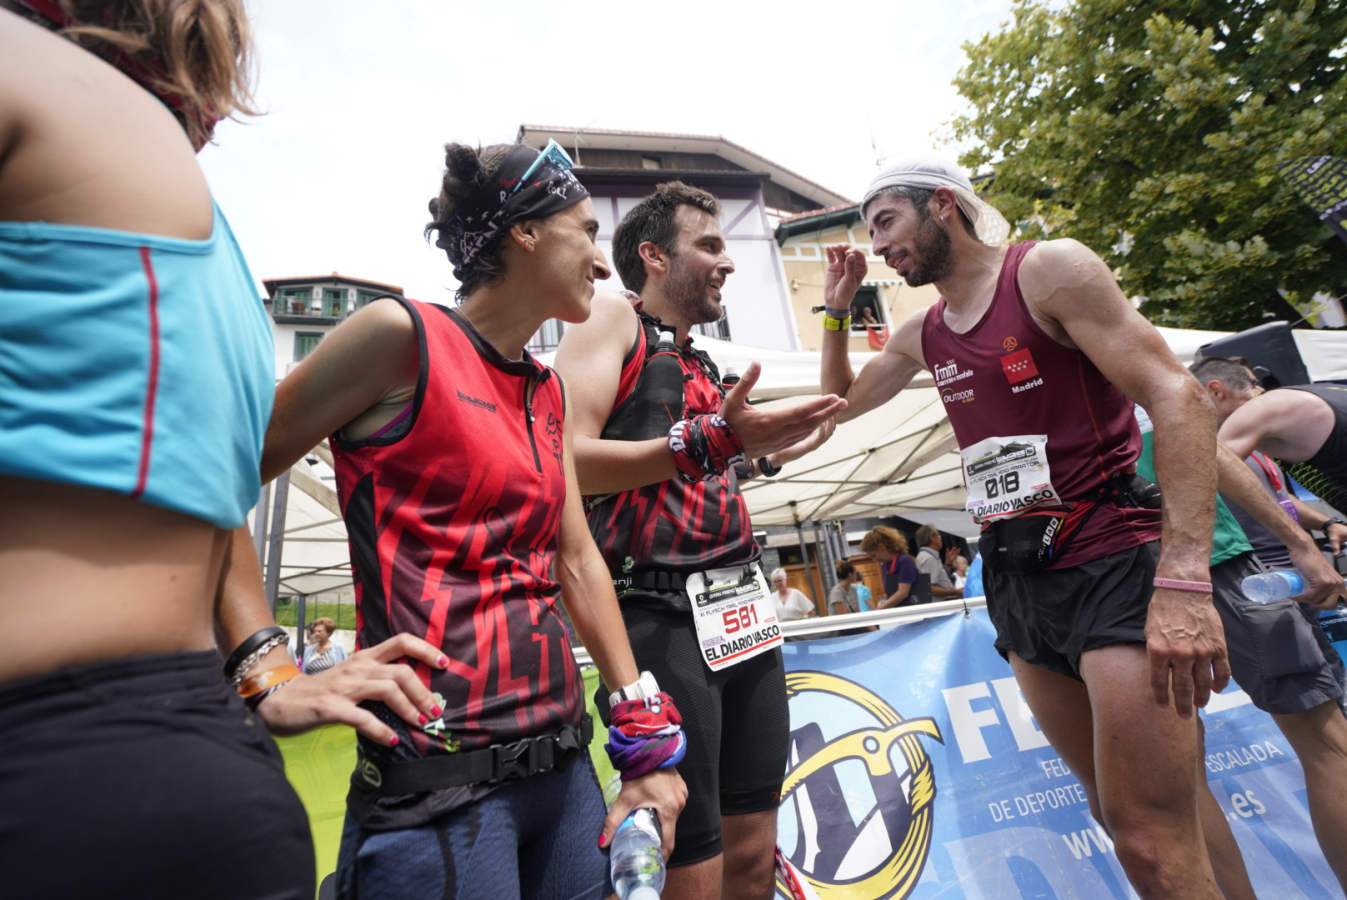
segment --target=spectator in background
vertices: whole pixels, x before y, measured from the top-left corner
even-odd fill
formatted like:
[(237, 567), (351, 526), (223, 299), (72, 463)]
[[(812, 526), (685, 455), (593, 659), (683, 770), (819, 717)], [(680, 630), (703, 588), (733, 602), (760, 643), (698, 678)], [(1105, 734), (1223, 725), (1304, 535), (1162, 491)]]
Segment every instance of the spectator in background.
[(916, 601), (911, 592), (919, 574), (916, 563), (908, 553), (908, 545), (905, 537), (895, 529), (885, 526), (876, 526), (863, 537), (860, 546), (862, 551), (880, 565), (885, 598), (876, 605), (877, 609), (906, 605)]
[(967, 583), (967, 578), (969, 567), (969, 562), (967, 558), (961, 554), (953, 556), (951, 579), (955, 588), (960, 591), (960, 596), (962, 596)]
[(920, 548), (916, 557), (917, 570), (930, 576), (931, 595), (934, 600), (941, 600), (962, 597), (961, 591), (955, 588), (942, 560), (943, 539), (939, 530), (934, 525), (924, 524), (916, 531), (916, 540)]
[(336, 628), (336, 623), (329, 617), (317, 617), (310, 625), (311, 642), (306, 645), (303, 660), (303, 672), (311, 675), (328, 669), (347, 658), (346, 649), (331, 640)]
[(836, 571), (837, 577), (837, 582), (829, 592), (827, 607), (827, 615), (840, 615), (859, 611), (859, 602), (857, 587), (861, 579), (859, 573), (851, 563), (843, 562), (838, 564)]
[(783, 622), (797, 620), (814, 616), (815, 612), (813, 604), (805, 594), (788, 586), (786, 571), (779, 567), (771, 571), (770, 578), (775, 594), (778, 620)]

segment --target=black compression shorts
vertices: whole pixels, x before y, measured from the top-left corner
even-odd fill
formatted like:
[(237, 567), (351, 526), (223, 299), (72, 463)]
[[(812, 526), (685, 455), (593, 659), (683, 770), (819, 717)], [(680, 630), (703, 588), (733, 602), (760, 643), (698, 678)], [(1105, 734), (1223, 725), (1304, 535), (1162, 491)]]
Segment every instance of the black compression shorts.
[[(652, 672), (662, 689), (672, 696), (682, 716), (688, 740), (687, 754), (677, 768), (688, 786), (688, 799), (677, 825), (675, 849), (669, 861), (670, 867), (697, 863), (722, 853), (720, 817), (774, 810), (779, 806), (788, 750), (789, 722), (782, 657), (779, 650), (772, 650), (713, 674), (701, 657), (690, 612), (675, 612), (632, 601), (629, 593), (622, 598), (622, 610), (638, 668)], [(613, 689), (600, 685), (595, 702), (604, 721), (608, 725), (608, 695)]]

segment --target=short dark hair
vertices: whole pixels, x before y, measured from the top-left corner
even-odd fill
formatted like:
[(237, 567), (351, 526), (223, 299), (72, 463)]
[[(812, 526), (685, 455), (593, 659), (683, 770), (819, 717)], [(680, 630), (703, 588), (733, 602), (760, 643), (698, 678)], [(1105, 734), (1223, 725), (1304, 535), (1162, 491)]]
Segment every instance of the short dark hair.
[[(903, 185), (897, 185), (882, 189), (867, 201), (860, 210), (863, 220), (865, 208), (876, 199), (885, 196), (897, 196), (908, 200), (913, 206), (922, 220), (928, 219), (930, 215), (928, 205), (936, 190)], [(956, 210), (966, 232), (975, 239), (980, 240), (977, 236), (975, 225), (968, 218), (961, 207), (956, 206)]]
[(1217, 380), (1227, 387), (1236, 390), (1259, 385), (1258, 380), (1251, 376), (1249, 363), (1242, 357), (1203, 357), (1190, 365), (1189, 369), (1204, 387), (1208, 380)]
[(853, 564), (846, 562), (841, 562), (837, 564), (836, 573), (838, 580), (844, 580), (850, 577), (856, 570)]
[(939, 530), (931, 524), (924, 524), (919, 527), (915, 534), (916, 543), (920, 547), (925, 547), (929, 545), (933, 537), (939, 535)]
[(721, 206), (712, 194), (679, 181), (658, 184), (654, 193), (644, 198), (623, 217), (614, 234), (612, 245), (614, 263), (625, 288), (638, 294), (643, 290), (646, 279), (646, 271), (639, 252), (640, 244), (649, 241), (672, 254), (677, 233), (675, 218), (678, 207), (687, 205), (718, 218)]

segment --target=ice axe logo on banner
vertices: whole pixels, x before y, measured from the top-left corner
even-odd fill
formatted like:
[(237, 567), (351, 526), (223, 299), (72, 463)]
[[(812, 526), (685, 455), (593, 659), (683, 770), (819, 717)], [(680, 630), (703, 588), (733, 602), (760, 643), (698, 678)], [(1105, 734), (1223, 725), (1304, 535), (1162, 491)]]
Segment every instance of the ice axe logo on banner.
[[(792, 868), (802, 875), (820, 900), (907, 898), (919, 879), (929, 854), (933, 830), (932, 818), (936, 787), (931, 761), (918, 738), (923, 735), (943, 741), (937, 725), (930, 717), (905, 720), (879, 696), (850, 680), (817, 670), (788, 673), (786, 683), (793, 725), (788, 771), (783, 785), (778, 824), (779, 843)], [(778, 880), (778, 896), (791, 897), (788, 887)]]

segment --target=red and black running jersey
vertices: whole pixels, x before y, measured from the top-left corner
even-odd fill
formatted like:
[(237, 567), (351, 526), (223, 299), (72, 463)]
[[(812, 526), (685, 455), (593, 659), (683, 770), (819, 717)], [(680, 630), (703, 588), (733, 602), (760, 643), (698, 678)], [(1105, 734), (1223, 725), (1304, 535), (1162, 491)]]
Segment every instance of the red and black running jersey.
[[(1018, 268), (1034, 242), (1023, 242), (1008, 248), (989, 309), (971, 330), (956, 334), (944, 323), (945, 298), (928, 308), (922, 330), (922, 348), (961, 448), (969, 447), (988, 437), (1046, 433), (1051, 482), (1061, 498), (1068, 500), (1095, 494), (1114, 474), (1134, 471), (1142, 444), (1132, 401), (1107, 380), (1084, 353), (1054, 341), (1034, 321), (1018, 285)], [(1160, 538), (1160, 511), (1104, 505), (1094, 512), (1051, 569), (1073, 566)]]
[(332, 437), (338, 492), (348, 532), (357, 603), (357, 646), (370, 647), (398, 633), (410, 632), (442, 648), (450, 663), (447, 671), (416, 664), (418, 676), (444, 699), (443, 731), (434, 736), (412, 730), (415, 750), (422, 754), (474, 749), (551, 731), (581, 720), (583, 684), (572, 654), (567, 630), (554, 608), (561, 590), (551, 573), (565, 494), (562, 386), (555, 372), (531, 359), (508, 361), (455, 311), (398, 297), (414, 318), (420, 349), (420, 373), (413, 401), (403, 419), (361, 441)]
[[(760, 554), (752, 535), (748, 509), (733, 470), (692, 485), (677, 478), (632, 490), (587, 498), (587, 514), (590, 529), (612, 575), (633, 571), (663, 570), (685, 573), (755, 561)], [(638, 310), (638, 326), (635, 341), (623, 363), (615, 405), (600, 436), (605, 439), (644, 440), (665, 436), (676, 420), (719, 411), (724, 399), (719, 374), (709, 357), (693, 348), (690, 336), (677, 351), (677, 371), (667, 364), (674, 351), (654, 352), (659, 339), (656, 319)], [(681, 404), (668, 402), (667, 368), (682, 382)]]

